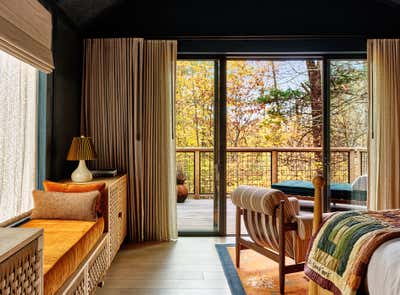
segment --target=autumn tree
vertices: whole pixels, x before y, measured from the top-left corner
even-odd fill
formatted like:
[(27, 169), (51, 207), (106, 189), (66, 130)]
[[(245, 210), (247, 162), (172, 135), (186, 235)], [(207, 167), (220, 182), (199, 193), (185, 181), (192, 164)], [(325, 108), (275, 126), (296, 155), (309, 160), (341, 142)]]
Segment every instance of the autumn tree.
[(228, 61), (227, 72), (227, 145), (236, 147), (241, 146), (257, 145), (261, 144), (258, 139), (261, 127), (260, 122), (264, 116), (264, 108), (261, 104), (257, 103), (257, 97), (269, 87), (269, 81), (271, 81), (272, 75), (271, 66), (270, 62), (246, 62), (240, 61)]
[(331, 145), (337, 147), (367, 147), (368, 108), (367, 77), (367, 69), (365, 61), (335, 61), (331, 62), (331, 81), (330, 86), (331, 114)]
[(177, 68), (176, 107), (176, 120), (177, 146), (185, 147), (213, 147), (214, 113), (214, 65), (212, 61), (191, 61), (181, 60)]
[[(279, 147), (320, 147), (322, 143), (322, 126), (323, 110), (321, 61), (309, 59), (300, 61), (242, 60), (228, 60), (227, 65), (227, 147)], [(214, 116), (215, 82), (214, 61), (199, 61), (179, 60), (177, 70), (176, 115), (177, 147), (212, 147), (214, 143)], [(332, 147), (366, 146), (367, 104), (366, 65), (364, 61), (331, 61), (330, 100), (331, 131), (330, 138)], [(235, 171), (237, 177), (241, 168), (238, 153), (228, 153), (228, 171)], [(313, 162), (318, 163), (316, 170), (321, 168), (321, 153), (316, 152)], [(208, 160), (206, 169), (211, 170), (204, 174), (212, 174), (212, 160)], [(290, 170), (291, 161), (288, 157), (286, 170)], [(251, 173), (259, 169), (254, 166)], [(305, 163), (310, 160), (305, 158)]]

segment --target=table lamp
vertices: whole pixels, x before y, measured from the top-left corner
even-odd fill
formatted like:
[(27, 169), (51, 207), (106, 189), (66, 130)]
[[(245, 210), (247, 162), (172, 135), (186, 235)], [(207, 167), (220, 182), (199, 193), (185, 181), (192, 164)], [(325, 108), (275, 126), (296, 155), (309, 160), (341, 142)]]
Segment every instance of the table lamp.
[(67, 157), (67, 160), (72, 161), (79, 161), (79, 164), (76, 170), (72, 173), (71, 178), (73, 182), (87, 182), (93, 179), (92, 174), (88, 169), (86, 165), (85, 160), (93, 160), (97, 158), (97, 155), (94, 149), (94, 146), (90, 137), (80, 136), (82, 137), (74, 137), (71, 144)]

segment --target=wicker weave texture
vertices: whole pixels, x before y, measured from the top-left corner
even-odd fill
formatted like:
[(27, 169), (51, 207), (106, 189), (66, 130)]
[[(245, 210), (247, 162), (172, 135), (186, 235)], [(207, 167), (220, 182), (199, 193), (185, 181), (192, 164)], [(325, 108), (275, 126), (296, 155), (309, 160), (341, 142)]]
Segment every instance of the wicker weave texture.
[(89, 264), (88, 269), (88, 294), (94, 294), (98, 283), (100, 282), (109, 266), (109, 240), (107, 234), (107, 237), (100, 246), (98, 254), (95, 257)]
[(87, 285), (87, 280), (85, 280), (85, 273), (83, 270), (78, 277), (73, 285), (67, 293), (69, 295), (85, 295), (87, 294), (86, 290), (87, 290), (88, 283)]
[(89, 255), (87, 261), (82, 265), (80, 267), (64, 286), (58, 291), (57, 295), (83, 295), (94, 294), (96, 291), (98, 283), (101, 281), (110, 265), (109, 260), (110, 255), (109, 252), (109, 233), (106, 233), (101, 240), (96, 246), (92, 253)]
[(0, 264), (0, 295), (36, 294), (42, 294), (42, 284), (41, 286), (42, 278), (42, 254), (41, 250), (38, 250), (38, 240), (34, 240), (22, 249)]
[(118, 216), (119, 208), (119, 200), (116, 187), (114, 185), (110, 187), (109, 188), (109, 195), (108, 193), (109, 201), (109, 213), (110, 211), (109, 220), (110, 224), (109, 228), (110, 236), (110, 260), (112, 261), (115, 256), (117, 252), (119, 247), (118, 243), (119, 237), (119, 230), (118, 232), (119, 224)]
[(126, 235), (127, 228), (126, 221), (127, 223), (126, 214), (126, 176), (121, 176), (116, 182), (109, 186), (108, 190), (109, 210), (110, 213), (109, 218), (110, 246), (110, 261), (112, 261), (116, 255)]

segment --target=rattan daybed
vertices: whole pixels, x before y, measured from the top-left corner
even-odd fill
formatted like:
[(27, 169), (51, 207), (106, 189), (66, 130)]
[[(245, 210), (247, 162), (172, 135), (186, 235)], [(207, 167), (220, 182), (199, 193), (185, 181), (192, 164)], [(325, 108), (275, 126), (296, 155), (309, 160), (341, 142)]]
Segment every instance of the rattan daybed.
[(70, 277), (74, 277), (75, 272), (92, 251), (99, 252), (94, 261), (91, 261), (92, 266), (88, 268), (92, 279), (91, 285), (93, 285), (91, 289), (97, 285), (98, 281), (104, 273), (108, 266), (107, 251), (100, 251), (107, 245), (107, 236), (104, 232), (104, 219), (100, 218), (96, 221), (59, 220), (51, 219), (33, 219), (21, 225), (22, 228), (43, 228), (44, 232), (43, 270), (44, 276), (43, 280), (44, 284), (44, 295), (51, 295), (60, 293), (64, 290), (69, 290), (69, 286), (62, 286), (67, 282)]

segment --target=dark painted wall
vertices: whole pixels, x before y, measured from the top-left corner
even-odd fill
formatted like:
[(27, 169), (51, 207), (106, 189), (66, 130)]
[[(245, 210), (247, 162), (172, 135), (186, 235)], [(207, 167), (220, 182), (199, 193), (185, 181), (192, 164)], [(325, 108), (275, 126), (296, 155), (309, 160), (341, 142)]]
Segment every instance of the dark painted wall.
[(52, 143), (51, 168), (49, 176), (53, 179), (60, 179), (69, 177), (71, 173), (77, 166), (77, 162), (72, 162), (66, 161), (67, 153), (73, 137), (80, 135), (81, 84), (82, 58), (82, 39), (79, 33), (72, 28), (63, 18), (59, 17), (55, 20), (54, 31), (54, 41), (53, 46), (54, 54), (55, 70), (53, 74), (52, 117)]
[(53, 16), (53, 54), (55, 69), (52, 74), (48, 75), (47, 84), (47, 135), (46, 139), (47, 143), (46, 154), (46, 178), (56, 180), (67, 178), (77, 166), (77, 162), (72, 162), (66, 161), (67, 153), (73, 137), (80, 135), (81, 84), (82, 70), (82, 37), (79, 31), (63, 13), (60, 9), (51, 2), (43, 1), (46, 8), (50, 10)]
[[(390, 1), (378, 0), (338, 0), (332, 1), (310, 0), (306, 1), (290, 0), (269, 1), (265, 0), (211, 0), (137, 1), (127, 1), (104, 12), (85, 27), (85, 35), (91, 37), (128, 36), (140, 36), (161, 38), (179, 36), (294, 36), (313, 36), (317, 35), (323, 37), (303, 45), (307, 47), (318, 47), (320, 43), (322, 48), (339, 44), (337, 43), (324, 45), (324, 38), (335, 35), (353, 36), (357, 41), (350, 49), (358, 48), (360, 43), (365, 50), (365, 37), (382, 37), (397, 36), (400, 32), (400, 5), (390, 5)], [(185, 40), (181, 46), (181, 51), (199, 51), (205, 47), (209, 52), (216, 51), (227, 51), (224, 47), (240, 51), (242, 46), (247, 51), (274, 51), (277, 46), (271, 45), (274, 49), (269, 50), (269, 44), (256, 42), (252, 44), (246, 43), (230, 44), (224, 41), (197, 42), (188, 44)], [(277, 45), (279, 47), (289, 48), (285, 51), (295, 51), (302, 47), (301, 43)], [(344, 47), (348, 50), (348, 40), (342, 40), (337, 48)], [(275, 41), (271, 43), (280, 44)]]
[(399, 7), (388, 5), (387, 2), (376, 0), (338, 0), (332, 1), (310, 0), (305, 1), (291, 0), (281, 0), (277, 1), (265, 0), (201, 0), (167, 0), (150, 1), (126, 0), (121, 4), (113, 7), (99, 16), (87, 26), (87, 32), (95, 34), (139, 34), (160, 36), (165, 35), (278, 35), (353, 34), (397, 33), (400, 29), (395, 26), (400, 24), (399, 15)]

